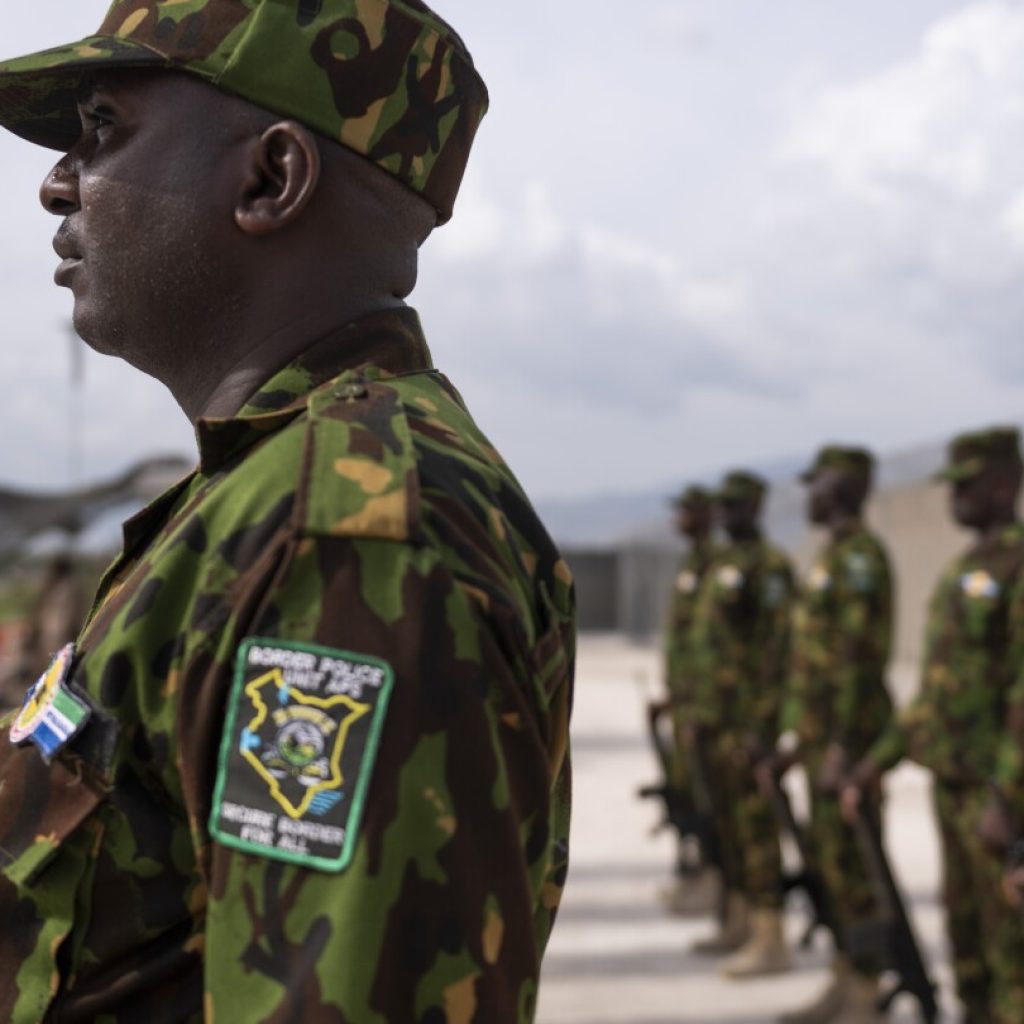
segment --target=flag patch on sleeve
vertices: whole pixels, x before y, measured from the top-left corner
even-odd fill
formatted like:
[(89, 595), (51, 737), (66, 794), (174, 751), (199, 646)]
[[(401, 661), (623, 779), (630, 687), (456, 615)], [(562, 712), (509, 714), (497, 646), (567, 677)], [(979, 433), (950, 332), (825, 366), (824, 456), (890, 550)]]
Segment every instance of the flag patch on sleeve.
[(221, 748), (210, 825), (211, 835), (224, 845), (274, 859), (332, 872), (345, 871), (353, 858), (360, 822), (394, 681), (393, 671), (386, 662), (366, 656), (307, 644), (252, 638), (240, 646)]

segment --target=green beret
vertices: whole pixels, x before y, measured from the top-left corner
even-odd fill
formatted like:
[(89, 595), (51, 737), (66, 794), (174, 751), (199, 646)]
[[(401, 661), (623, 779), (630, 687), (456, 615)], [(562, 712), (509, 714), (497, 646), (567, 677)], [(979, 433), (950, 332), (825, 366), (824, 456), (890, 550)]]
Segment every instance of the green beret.
[(723, 480), (717, 494), (718, 500), (758, 501), (762, 500), (768, 489), (767, 482), (755, 474), (745, 471), (734, 471), (727, 474)]
[(0, 64), (0, 124), (33, 143), (61, 151), (71, 149), (81, 133), (75, 91), (83, 77), (114, 68), (162, 68), (191, 73), (217, 87), (276, 114), (295, 120), (372, 161), (433, 204), (442, 223), (450, 218), (473, 141), (488, 104), (487, 90), (459, 36), (419, 0), (166, 0), (115, 0), (97, 33), (81, 41)]
[(971, 479), (990, 465), (1001, 463), (1021, 466), (1020, 433), (1016, 428), (998, 427), (986, 430), (959, 435), (949, 445), (947, 465), (935, 474), (935, 479), (953, 482)]
[(826, 470), (838, 470), (860, 478), (870, 479), (874, 471), (875, 461), (874, 457), (867, 449), (856, 447), (849, 447), (837, 445), (829, 445), (820, 449), (810, 467), (799, 476), (804, 483), (809, 483), (820, 473)]
[(679, 494), (672, 499), (672, 504), (678, 507), (691, 505), (698, 506), (708, 505), (714, 501), (714, 494), (706, 488), (698, 485), (689, 485), (682, 490)]

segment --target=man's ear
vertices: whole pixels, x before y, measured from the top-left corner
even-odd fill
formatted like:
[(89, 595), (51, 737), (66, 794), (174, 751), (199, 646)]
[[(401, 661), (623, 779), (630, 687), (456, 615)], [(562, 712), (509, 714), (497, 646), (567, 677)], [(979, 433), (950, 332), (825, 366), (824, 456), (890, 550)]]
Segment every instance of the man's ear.
[(293, 121), (282, 121), (266, 129), (259, 138), (253, 141), (246, 155), (247, 165), (234, 213), (235, 224), (244, 232), (254, 236), (269, 235), (294, 223), (304, 211), (315, 192), (321, 176), (321, 160), (319, 148), (310, 131)]

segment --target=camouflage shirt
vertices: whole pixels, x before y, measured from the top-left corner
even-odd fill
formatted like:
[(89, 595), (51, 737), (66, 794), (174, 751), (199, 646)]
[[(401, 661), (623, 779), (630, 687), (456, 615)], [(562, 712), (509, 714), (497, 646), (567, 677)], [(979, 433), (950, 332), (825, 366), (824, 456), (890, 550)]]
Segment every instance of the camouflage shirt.
[(803, 585), (794, 612), (793, 647), (784, 725), (797, 731), (804, 748), (821, 751), (830, 743), (839, 743), (852, 758), (859, 758), (889, 725), (893, 707), (884, 677), (891, 650), (893, 627), (893, 587), (889, 561), (883, 547), (875, 536), (859, 525), (827, 543), (815, 561)]
[(1007, 697), (1020, 671), (1024, 622), (1019, 610), (1024, 564), (1024, 524), (1014, 524), (985, 538), (949, 566), (938, 585), (930, 605), (920, 694), (900, 716), (899, 728), (891, 730), (872, 751), (872, 759), (886, 767), (906, 753), (933, 772), (940, 781), (956, 785), (985, 785), (1001, 766), (1009, 710)]
[(709, 540), (698, 544), (693, 544), (681, 561), (673, 590), (666, 633), (665, 652), (666, 682), (670, 696), (680, 705), (689, 703), (693, 696), (692, 640), (691, 633), (700, 585), (715, 555), (715, 549)]
[(125, 527), (124, 553), (106, 577), (76, 651), (48, 683), (66, 708), (76, 701), (92, 711), (84, 727), (47, 764), (34, 743), (14, 745), (29, 706), (0, 730), (0, 1017), (8, 1022), (323, 1021), (371, 1024), (532, 1021), (541, 959), (559, 901), (567, 867), (569, 799), (568, 727), (574, 658), (572, 577), (513, 476), (476, 427), (451, 384), (432, 367), (415, 312), (382, 313), (334, 333), (268, 382), (235, 418), (199, 423), (200, 469)]
[(789, 646), (789, 615), (793, 589), (792, 571), (785, 555), (766, 541), (760, 538), (727, 545), (707, 571), (699, 593), (691, 635), (696, 673), (694, 713), (697, 720), (718, 733), (750, 735), (766, 744), (775, 743)]

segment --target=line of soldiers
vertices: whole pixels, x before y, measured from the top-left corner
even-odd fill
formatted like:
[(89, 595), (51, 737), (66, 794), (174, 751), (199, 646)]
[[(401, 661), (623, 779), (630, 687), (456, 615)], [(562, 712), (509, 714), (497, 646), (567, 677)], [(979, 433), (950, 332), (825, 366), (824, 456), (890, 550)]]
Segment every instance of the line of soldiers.
[[(836, 950), (830, 983), (812, 1005), (781, 1019), (788, 1024), (858, 1024), (883, 1020), (890, 998), (880, 993), (879, 976), (894, 967), (891, 944), (869, 941), (878, 909), (884, 774), (907, 756), (932, 771), (944, 859), (943, 887), (957, 986), (967, 1022), (1024, 1023), (1024, 870), (1007, 865), (1011, 851), (1020, 851), (1024, 818), (1024, 525), (1016, 517), (1024, 469), (1017, 430), (996, 428), (955, 438), (942, 477), (950, 486), (953, 518), (975, 534), (975, 543), (944, 572), (931, 604), (920, 693), (904, 711), (896, 712), (885, 680), (893, 636), (893, 574), (884, 546), (864, 524), (863, 511), (873, 483), (874, 459), (862, 448), (826, 446), (804, 474), (808, 519), (829, 535), (805, 580), (797, 582), (786, 556), (763, 537), (759, 523), (767, 485), (750, 472), (730, 472), (716, 494), (691, 486), (676, 501), (679, 531), (691, 541), (678, 576), (667, 643), (668, 700), (651, 711), (671, 716), (670, 791), (711, 817), (710, 834), (683, 827), (678, 880), (665, 897), (676, 913), (718, 912), (718, 933), (695, 952), (722, 955), (725, 975), (742, 978), (786, 971), (792, 963), (782, 927), (786, 881), (780, 849), (779, 779), (797, 762), (806, 770), (811, 798), (803, 846), (827, 897)], [(927, 1019), (935, 1019), (935, 1004), (919, 959), (917, 993)], [(916, 946), (904, 913), (903, 946)], [(726, 535), (724, 545), (711, 540), (716, 523)]]

